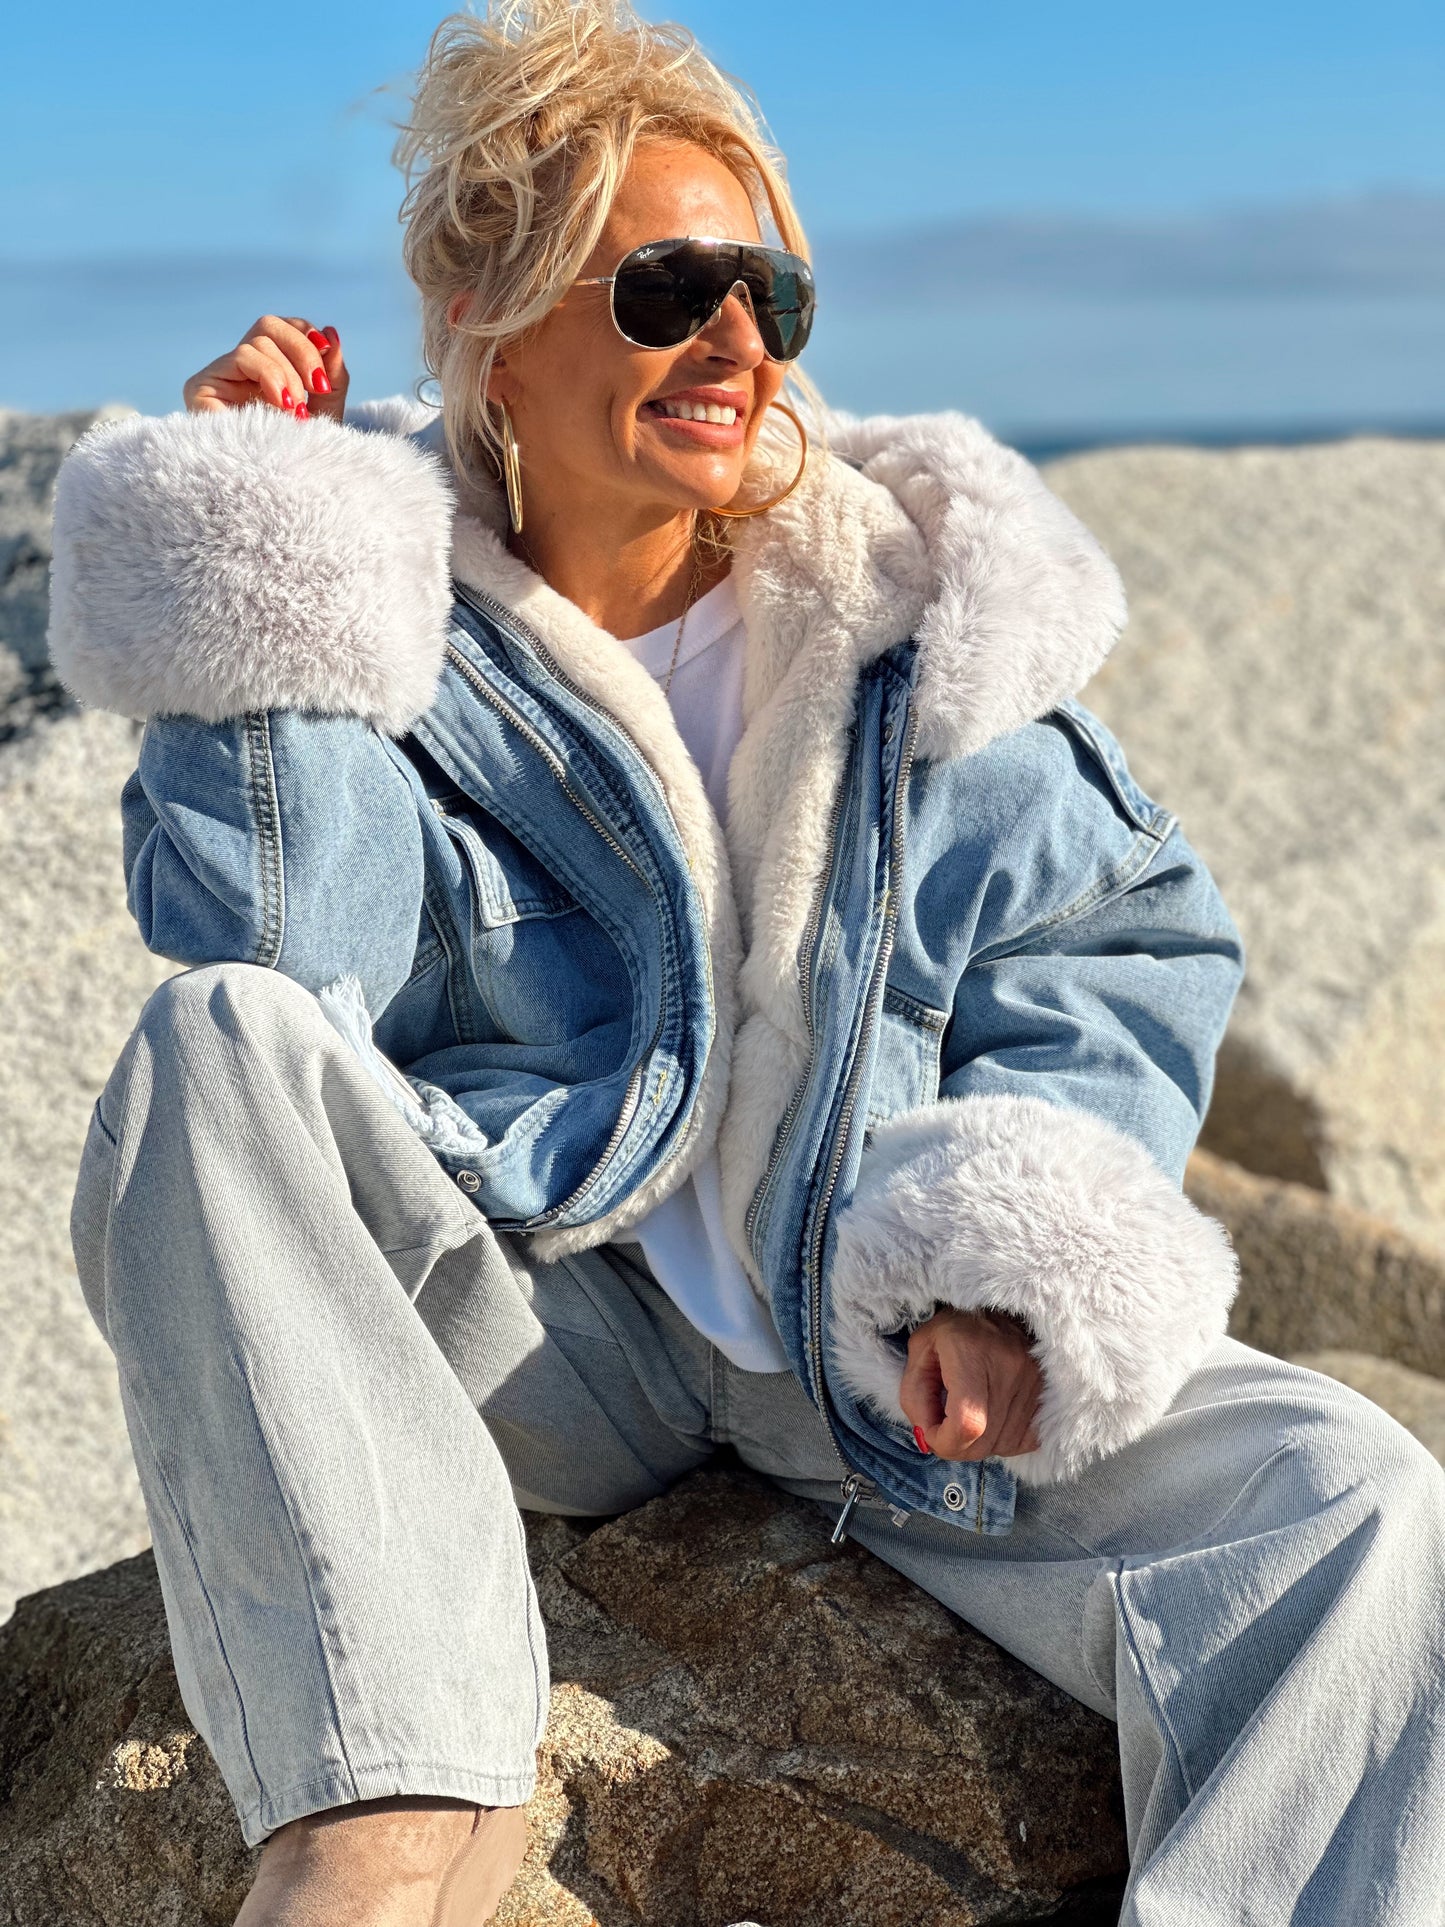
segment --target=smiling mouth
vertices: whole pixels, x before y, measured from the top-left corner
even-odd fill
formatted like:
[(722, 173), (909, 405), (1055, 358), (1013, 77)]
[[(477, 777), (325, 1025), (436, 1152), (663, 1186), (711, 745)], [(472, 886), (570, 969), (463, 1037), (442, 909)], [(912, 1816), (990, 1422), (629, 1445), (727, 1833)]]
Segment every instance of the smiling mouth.
[(711, 402), (705, 403), (682, 398), (678, 399), (663, 399), (647, 404), (649, 409), (664, 419), (686, 421), (705, 422), (717, 425), (731, 426), (738, 420), (741, 410), (736, 407)]

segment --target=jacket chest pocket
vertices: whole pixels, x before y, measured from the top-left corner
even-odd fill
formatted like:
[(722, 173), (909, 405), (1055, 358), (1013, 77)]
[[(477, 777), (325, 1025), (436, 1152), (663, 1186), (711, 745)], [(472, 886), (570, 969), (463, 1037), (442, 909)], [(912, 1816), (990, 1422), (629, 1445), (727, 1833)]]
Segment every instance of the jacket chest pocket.
[[(468, 967), (449, 990), (460, 1039), (471, 1044), (509, 1043), (545, 1053), (545, 1074), (567, 1083), (609, 1075), (625, 1052), (632, 1014), (632, 987), (627, 967), (609, 934), (533, 852), (494, 818), (477, 819), (433, 803), (459, 858), (471, 901)], [(540, 1058), (529, 1067), (543, 1073)]]
[(490, 824), (485, 839), (472, 822), (435, 805), (460, 853), (472, 888), (474, 925), (478, 931), (493, 931), (529, 918), (558, 916), (578, 909), (576, 901), (518, 839), (499, 824)]
[(447, 827), (460, 849), (472, 887), (472, 909), (481, 930), (498, 931), (510, 923), (522, 923), (526, 917), (559, 917), (579, 907), (558, 880), (507, 831), (489, 832), (485, 838), (459, 817), (448, 817)]
[(950, 1013), (926, 1005), (889, 985), (885, 985), (865, 1130), (920, 1105), (932, 1102), (938, 1097), (942, 1041)]

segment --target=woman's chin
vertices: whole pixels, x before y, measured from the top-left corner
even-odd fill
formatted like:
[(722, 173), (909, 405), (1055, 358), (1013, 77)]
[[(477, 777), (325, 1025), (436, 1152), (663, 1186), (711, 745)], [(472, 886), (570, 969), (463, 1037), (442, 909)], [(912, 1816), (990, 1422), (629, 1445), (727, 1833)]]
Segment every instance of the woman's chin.
[(719, 463), (715, 461), (704, 463), (669, 464), (665, 467), (649, 465), (648, 479), (658, 498), (679, 511), (706, 512), (727, 506), (734, 500), (742, 486), (743, 463), (739, 462)]

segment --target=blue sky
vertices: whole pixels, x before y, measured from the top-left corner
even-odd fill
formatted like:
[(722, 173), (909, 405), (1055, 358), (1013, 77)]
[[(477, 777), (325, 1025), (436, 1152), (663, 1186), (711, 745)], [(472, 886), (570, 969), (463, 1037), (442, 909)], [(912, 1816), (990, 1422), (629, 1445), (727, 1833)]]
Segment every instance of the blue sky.
[[(804, 217), (820, 244), (982, 215), (1191, 216), (1212, 210), (1312, 202), (1390, 188), (1445, 194), (1445, 8), (1401, 0), (1303, 6), (1212, 0), (1209, 6), (1043, 0), (1004, 7), (957, 0), (864, 5), (857, 0), (697, 0), (677, 10), (719, 60), (752, 83), (789, 158)], [(408, 0), (301, 9), (255, 0), (241, 9), (73, 0), (64, 8), (23, 7), (7, 25), (0, 77), (0, 264), (30, 264), (9, 298), (0, 289), (0, 405), (79, 406), (133, 367), (140, 406), (158, 406), (143, 368), (160, 367), (172, 327), (179, 372), (212, 321), (200, 291), (177, 284), (187, 261), (231, 264), (206, 285), (249, 310), (227, 325), (232, 334), (281, 296), (262, 295), (265, 259), (306, 263), (320, 300), (352, 288), (354, 333), (386, 340), (386, 380), (407, 357), (405, 291), (396, 284), (398, 179), (387, 158), (404, 86), (442, 9)], [(1345, 363), (1399, 349), (1336, 313), (1326, 332)], [(161, 260), (150, 286), (118, 299), (96, 262)], [(887, 351), (883, 333), (872, 351), (844, 312), (833, 345), (855, 337), (860, 369)], [(1428, 345), (1432, 314), (1420, 314), (1410, 337)], [(375, 294), (363, 296), (344, 277), (371, 273)]]

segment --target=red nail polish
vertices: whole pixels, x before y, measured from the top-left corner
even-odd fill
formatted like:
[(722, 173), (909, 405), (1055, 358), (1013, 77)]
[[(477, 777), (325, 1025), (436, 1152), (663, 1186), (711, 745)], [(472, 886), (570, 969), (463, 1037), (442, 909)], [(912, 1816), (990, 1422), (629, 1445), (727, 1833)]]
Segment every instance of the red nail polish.
[(323, 331), (330, 343), (334, 347), (339, 347), (339, 333), (335, 327), (328, 324)]
[(913, 1435), (919, 1451), (924, 1455), (930, 1455), (930, 1448), (920, 1426), (914, 1425), (913, 1430)]
[(313, 329), (308, 331), (307, 336), (308, 341), (320, 351), (324, 352), (332, 345), (325, 335), (317, 330)]
[(298, 420), (302, 420), (309, 419), (309, 408), (303, 403), (296, 406), (294, 418)]
[(282, 389), (281, 400), (283, 408), (290, 411), (295, 405), (294, 399), (288, 389)]
[(313, 393), (326, 394), (331, 392), (331, 385), (324, 369), (317, 369), (311, 377), (311, 388)]

